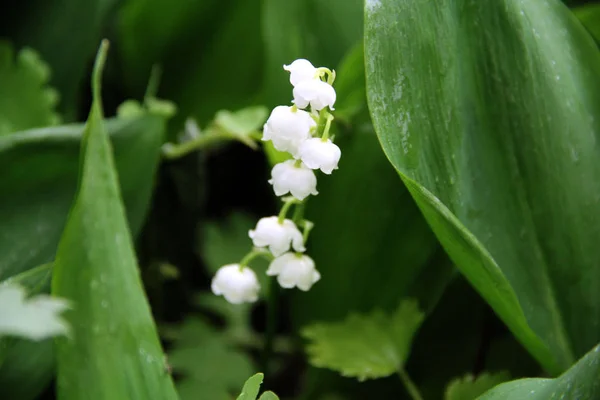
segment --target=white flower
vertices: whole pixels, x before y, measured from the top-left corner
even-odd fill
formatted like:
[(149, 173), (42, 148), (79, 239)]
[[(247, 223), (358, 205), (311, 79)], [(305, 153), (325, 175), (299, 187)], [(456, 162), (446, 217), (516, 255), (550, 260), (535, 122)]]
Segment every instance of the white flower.
[(318, 111), (328, 106), (333, 110), (333, 106), (336, 100), (336, 93), (332, 86), (327, 83), (320, 80), (303, 80), (296, 85), (293, 90), (294, 104), (298, 107), (304, 109), (310, 104), (313, 111)]
[(289, 65), (284, 65), (284, 70), (290, 72), (290, 83), (295, 86), (302, 81), (307, 80), (318, 79), (317, 70), (308, 60), (304, 59), (297, 59)]
[(247, 267), (242, 267), (238, 264), (230, 264), (222, 267), (218, 270), (211, 284), (211, 288), (214, 294), (219, 295), (223, 295), (227, 301), (233, 304), (240, 304), (246, 302), (255, 302), (258, 298), (258, 294), (260, 287), (257, 277), (253, 270)]
[(302, 143), (298, 153), (300, 158), (307, 167), (313, 169), (319, 169), (326, 174), (331, 174), (333, 170), (338, 168), (338, 163), (341, 156), (341, 151), (337, 145), (336, 145), (328, 139), (324, 141), (320, 138), (311, 138)]
[(286, 151), (296, 156), (299, 144), (311, 137), (311, 129), (317, 126), (310, 114), (305, 111), (286, 106), (276, 106), (273, 110), (263, 129), (263, 141), (271, 140), (275, 148), (280, 151)]
[(261, 218), (255, 229), (249, 231), (249, 237), (252, 239), (254, 246), (261, 248), (268, 246), (272, 254), (276, 257), (288, 251), (292, 246), (295, 251), (300, 252), (305, 251), (302, 235), (292, 220), (286, 219), (280, 224), (277, 216)]
[(314, 261), (306, 255), (288, 252), (273, 260), (270, 264), (266, 273), (270, 276), (277, 276), (278, 283), (284, 288), (289, 288), (298, 287), (300, 290), (307, 291), (321, 278), (320, 273), (316, 270)]
[(5, 335), (25, 337), (34, 340), (41, 340), (49, 337), (69, 334), (69, 327), (67, 322), (59, 315), (69, 307), (69, 302), (64, 299), (43, 295), (26, 298), (26, 292), (21, 286), (14, 284), (0, 285), (0, 337)]
[(296, 166), (300, 161), (290, 160), (274, 165), (271, 174), (272, 178), (268, 182), (273, 185), (274, 191), (277, 196), (281, 196), (290, 193), (299, 200), (303, 200), (310, 195), (317, 195), (318, 191), (316, 190), (317, 180), (314, 172), (303, 164)]

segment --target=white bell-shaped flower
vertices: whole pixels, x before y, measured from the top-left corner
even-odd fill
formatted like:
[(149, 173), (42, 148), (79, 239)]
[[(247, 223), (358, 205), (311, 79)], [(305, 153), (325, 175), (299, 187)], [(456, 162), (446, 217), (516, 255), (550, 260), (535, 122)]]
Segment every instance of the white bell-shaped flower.
[(318, 79), (316, 80), (305, 80), (301, 81), (295, 86), (293, 90), (294, 104), (298, 107), (304, 109), (310, 104), (312, 111), (319, 111), (327, 106), (333, 111), (333, 106), (336, 100), (336, 93), (333, 87), (327, 83)]
[(298, 148), (301, 143), (311, 137), (311, 129), (316, 127), (316, 123), (307, 111), (299, 110), (294, 107), (282, 106), (278, 106), (273, 109), (271, 114), (264, 126), (263, 131), (263, 141), (271, 140), (275, 148), (280, 151), (290, 152), (293, 156), (297, 155)]
[(254, 229), (249, 231), (249, 236), (252, 240), (255, 247), (268, 247), (272, 254), (277, 257), (293, 248), (296, 252), (305, 252), (303, 237), (293, 221), (286, 219), (281, 224), (276, 216), (261, 218)]
[(289, 193), (300, 201), (311, 195), (317, 195), (318, 192), (316, 188), (317, 180), (314, 172), (299, 161), (290, 160), (274, 165), (271, 174), (272, 178), (268, 182), (273, 185), (274, 191), (277, 196), (281, 196)]
[(298, 287), (300, 290), (307, 291), (321, 278), (320, 273), (316, 270), (314, 261), (308, 256), (301, 254), (288, 252), (273, 260), (270, 264), (266, 273), (270, 276), (277, 276), (278, 283), (284, 288), (289, 288)]
[(307, 80), (318, 79), (317, 69), (306, 59), (297, 59), (289, 65), (284, 65), (284, 70), (290, 72), (290, 83), (295, 86), (302, 81)]
[(341, 152), (340, 148), (328, 139), (324, 141), (320, 138), (311, 138), (301, 144), (298, 154), (304, 164), (311, 169), (319, 169), (326, 174), (331, 174), (333, 170), (338, 168), (338, 163), (341, 156)]
[(214, 294), (219, 295), (223, 295), (227, 301), (233, 304), (240, 304), (246, 302), (250, 303), (255, 302), (258, 298), (258, 294), (260, 287), (257, 277), (253, 270), (247, 267), (242, 267), (238, 264), (229, 264), (220, 268), (213, 279), (211, 284), (211, 288)]

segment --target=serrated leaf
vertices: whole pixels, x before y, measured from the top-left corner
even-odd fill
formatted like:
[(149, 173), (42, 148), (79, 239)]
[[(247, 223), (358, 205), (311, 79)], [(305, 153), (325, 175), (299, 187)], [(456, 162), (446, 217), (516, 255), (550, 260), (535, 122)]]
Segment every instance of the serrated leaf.
[(50, 68), (39, 56), (34, 50), (27, 48), (20, 50), (15, 57), (12, 47), (6, 42), (0, 41), (0, 90), (2, 94), (0, 98), (0, 136), (21, 130), (58, 124), (60, 118), (55, 109), (59, 99), (57, 91), (48, 86), (50, 75)]
[(382, 146), (453, 261), (535, 358), (551, 373), (559, 373), (600, 339), (600, 322), (589, 322), (589, 316), (600, 313), (600, 252), (598, 246), (600, 219), (597, 204), (600, 193), (600, 169), (597, 162), (600, 102), (600, 54), (595, 43), (561, 2), (554, 0), (510, 0), (462, 1), (439, 4), (412, 1), (368, 0), (365, 6), (366, 19), (365, 48), (369, 105)]
[(461, 378), (458, 378), (449, 383), (446, 389), (444, 400), (476, 400), (481, 395), (490, 389), (501, 383), (508, 381), (510, 378), (509, 374), (505, 372), (494, 373), (494, 374), (485, 372), (475, 377), (471, 373)]
[(175, 338), (173, 346), (168, 355), (168, 362), (174, 372), (182, 377), (177, 384), (178, 391), (182, 400), (208, 399), (221, 400), (231, 399), (231, 394), (237, 390), (241, 384), (253, 370), (252, 363), (249, 356), (227, 342), (225, 336), (200, 319), (194, 318), (187, 318), (182, 326), (175, 329)]
[(338, 323), (319, 323), (303, 328), (302, 335), (310, 341), (306, 348), (310, 363), (314, 366), (336, 370), (344, 376), (355, 377), (361, 380), (380, 378), (388, 376), (398, 371), (404, 364), (408, 357), (413, 337), (423, 321), (425, 316), (419, 309), (415, 300), (404, 300), (394, 313), (388, 315), (380, 311), (375, 311), (370, 314), (351, 314), (345, 321)]
[(106, 55), (107, 43), (103, 42), (98, 53), (92, 81), (93, 103), (85, 130), (82, 147), (79, 188), (58, 248), (52, 277), (52, 294), (66, 298), (74, 304), (74, 309), (64, 314), (72, 327), (74, 337), (70, 340), (57, 340), (57, 396), (60, 400), (79, 399), (177, 399), (175, 388), (166, 368), (164, 356), (140, 278), (131, 236), (127, 225), (112, 151), (104, 123), (100, 92), (100, 76)]
[(65, 300), (44, 295), (39, 295), (28, 298), (25, 289), (19, 285), (8, 283), (0, 284), (0, 337), (9, 336), (25, 338), (37, 341), (56, 336), (68, 335), (69, 327), (60, 314), (70, 307)]
[(527, 399), (532, 400), (595, 400), (600, 398), (600, 344), (593, 349), (562, 375), (554, 379), (531, 378), (512, 381), (499, 385), (477, 399), (481, 400)]
[(105, 24), (118, 0), (88, 0), (83, 2), (79, 0), (35, 0), (22, 7), (6, 7), (0, 15), (1, 36), (10, 37), (17, 48), (25, 46), (35, 49), (50, 66), (52, 71), (51, 83), (60, 92), (61, 98), (59, 107), (66, 121), (73, 121), (77, 119), (87, 72), (96, 51), (102, 32), (106, 28)]

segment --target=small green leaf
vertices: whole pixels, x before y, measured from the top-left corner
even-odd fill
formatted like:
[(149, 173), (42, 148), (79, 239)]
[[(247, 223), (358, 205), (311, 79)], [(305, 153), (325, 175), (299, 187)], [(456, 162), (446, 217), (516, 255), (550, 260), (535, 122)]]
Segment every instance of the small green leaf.
[(183, 324), (172, 332), (175, 339), (171, 350), (168, 355), (168, 362), (174, 372), (182, 377), (176, 384), (181, 400), (213, 399), (218, 400), (226, 400), (231, 398), (231, 393), (237, 391), (240, 385), (253, 370), (253, 366), (249, 356), (226, 341), (226, 336), (198, 318), (187, 318)]
[(222, 129), (237, 136), (246, 136), (260, 129), (265, 122), (269, 113), (268, 109), (263, 106), (255, 106), (242, 109), (234, 112), (223, 110), (217, 112), (214, 121), (215, 124)]
[(449, 383), (446, 389), (444, 400), (476, 400), (481, 395), (490, 389), (501, 383), (508, 381), (510, 378), (509, 373), (503, 372), (493, 374), (485, 372), (475, 377), (471, 373), (462, 378), (458, 378)]
[(310, 341), (307, 347), (310, 363), (315, 366), (336, 370), (344, 376), (355, 377), (361, 380), (380, 378), (388, 376), (400, 370), (408, 358), (413, 337), (419, 328), (425, 317), (414, 300), (404, 300), (393, 314), (388, 315), (378, 310), (367, 315), (351, 314), (345, 321), (338, 323), (319, 323), (306, 327), (301, 334)]
[(261, 373), (257, 373), (248, 379), (245, 383), (240, 394), (237, 398), (237, 400), (256, 400), (257, 397), (260, 390), (260, 387), (263, 381), (264, 375)]
[(129, 399), (134, 400), (157, 399), (178, 399), (171, 377), (165, 368), (165, 359), (140, 278), (131, 236), (125, 216), (112, 151), (104, 123), (100, 93), (100, 76), (106, 54), (107, 43), (103, 42), (97, 58), (92, 80), (93, 103), (84, 134), (82, 149), (79, 188), (57, 251), (52, 280), (52, 294), (66, 298), (73, 303), (73, 309), (65, 315), (72, 327), (73, 339), (57, 339), (57, 396), (59, 400), (82, 399)]
[(47, 86), (50, 76), (50, 68), (39, 56), (36, 52), (28, 48), (22, 49), (17, 55), (15, 60), (12, 48), (8, 43), (0, 41), (0, 89), (2, 93), (0, 97), (0, 136), (26, 129), (57, 124), (60, 120), (59, 115), (54, 111), (59, 99), (57, 90)]
[(530, 378), (513, 381), (502, 384), (490, 390), (478, 399), (483, 400), (525, 399), (532, 400), (597, 400), (600, 396), (600, 344), (593, 349), (562, 375), (554, 379)]
[(274, 393), (270, 391), (266, 391), (268, 392), (264, 392), (260, 397), (259, 400), (279, 400), (279, 397)]

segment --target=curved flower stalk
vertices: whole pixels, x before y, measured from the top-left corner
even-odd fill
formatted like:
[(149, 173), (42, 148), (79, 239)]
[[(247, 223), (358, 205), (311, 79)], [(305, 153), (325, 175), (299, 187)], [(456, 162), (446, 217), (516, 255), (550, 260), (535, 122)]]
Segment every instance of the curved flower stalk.
[[(337, 169), (342, 152), (329, 135), (336, 98), (336, 93), (332, 85), (335, 79), (335, 71), (322, 67), (314, 67), (308, 60), (298, 59), (282, 68), (290, 73), (290, 82), (293, 87), (293, 104), (276, 106), (272, 111), (263, 128), (262, 141), (270, 141), (277, 150), (289, 153), (293, 158), (273, 166), (270, 182), (277, 196), (291, 195), (283, 198), (283, 205), (278, 216), (261, 218), (254, 229), (248, 232), (254, 248), (239, 264), (227, 264), (217, 271), (212, 283), (213, 292), (232, 303), (255, 302), (258, 298), (259, 285), (254, 272), (247, 266), (256, 256), (268, 257), (271, 262), (266, 274), (275, 278), (281, 287), (288, 289), (296, 287), (307, 292), (321, 277), (312, 258), (305, 254), (305, 246), (313, 224), (302, 217), (306, 201), (312, 196), (317, 195), (317, 170), (329, 175)], [(292, 217), (288, 219), (288, 213), (293, 206), (295, 210)]]

